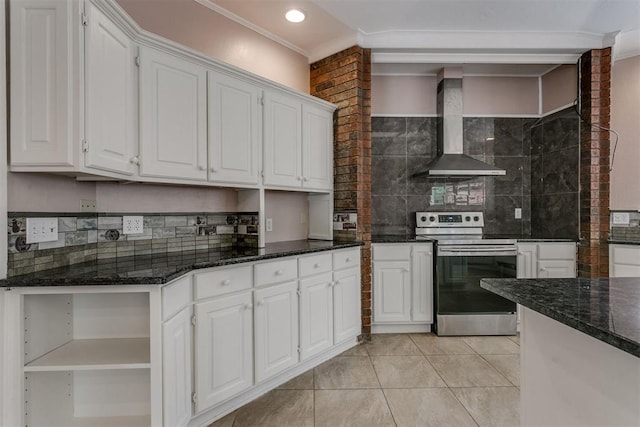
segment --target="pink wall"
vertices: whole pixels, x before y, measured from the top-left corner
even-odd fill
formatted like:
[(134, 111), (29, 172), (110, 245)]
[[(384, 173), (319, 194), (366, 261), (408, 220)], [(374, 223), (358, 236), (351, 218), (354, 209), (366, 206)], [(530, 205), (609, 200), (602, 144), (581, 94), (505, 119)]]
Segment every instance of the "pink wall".
[(285, 85), (307, 93), (309, 92), (309, 67), (307, 58), (223, 16), (192, 0), (155, 0), (151, 1), (131, 0), (116, 0), (140, 26), (146, 30), (182, 44), (207, 55)]
[(437, 81), (435, 76), (374, 76), (372, 78), (372, 114), (381, 116), (390, 115), (412, 116), (413, 115), (436, 115), (436, 103)]
[(80, 212), (80, 199), (96, 200), (96, 184), (92, 182), (81, 182), (69, 177), (39, 173), (8, 173), (8, 193), (8, 212)]
[[(614, 62), (612, 69), (611, 98), (611, 127), (620, 135), (611, 173), (611, 183), (610, 206), (612, 210), (640, 210), (640, 191), (638, 187), (640, 179), (640, 56), (635, 56)], [(615, 137), (612, 134), (612, 150)]]
[[(307, 239), (308, 235), (308, 197), (306, 193), (285, 192), (277, 191), (267, 191), (265, 195), (265, 208), (266, 214), (265, 218), (271, 218), (273, 221), (273, 231), (266, 233), (266, 243), (272, 242)], [(301, 216), (305, 219), (305, 223), (300, 223)]]
[(538, 89), (538, 79), (534, 77), (502, 77), (468, 76), (463, 78), (463, 101), (464, 105), (463, 114), (468, 115), (490, 115), (494, 116), (507, 115), (537, 115), (539, 94)]
[(567, 106), (575, 101), (577, 97), (578, 88), (577, 81), (577, 65), (562, 65), (543, 75), (541, 79), (542, 105), (542, 113), (544, 114)]
[[(501, 77), (463, 76), (463, 97), (464, 107), (463, 111), (464, 115), (496, 116), (507, 115), (537, 115), (539, 94), (538, 89), (538, 79), (534, 77)], [(437, 84), (435, 76), (372, 76), (372, 114), (380, 116), (389, 115), (436, 115)]]

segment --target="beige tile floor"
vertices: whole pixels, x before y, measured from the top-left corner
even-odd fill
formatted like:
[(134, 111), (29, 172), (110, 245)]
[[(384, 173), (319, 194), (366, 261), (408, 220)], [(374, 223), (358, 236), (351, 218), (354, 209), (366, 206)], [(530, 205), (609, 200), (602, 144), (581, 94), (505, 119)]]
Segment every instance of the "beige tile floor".
[(391, 335), (373, 335), (370, 342), (357, 346), (313, 369), (308, 371), (214, 423), (211, 427), (234, 427), (257, 426), (264, 427), (343, 426), (347, 427), (406, 426), (418, 427), (445, 426), (477, 426), (510, 427), (519, 425), (519, 337), (439, 337), (432, 334), (395, 334)]

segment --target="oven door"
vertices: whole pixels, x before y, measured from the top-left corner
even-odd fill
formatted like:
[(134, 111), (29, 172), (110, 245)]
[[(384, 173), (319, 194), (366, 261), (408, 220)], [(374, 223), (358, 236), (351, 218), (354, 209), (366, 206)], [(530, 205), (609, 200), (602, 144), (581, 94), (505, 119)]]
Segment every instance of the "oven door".
[(438, 247), (436, 271), (436, 276), (437, 314), (502, 313), (512, 313), (516, 311), (516, 304), (480, 287), (480, 280), (484, 278), (516, 278), (516, 248), (500, 246), (471, 245), (469, 246), (446, 246)]

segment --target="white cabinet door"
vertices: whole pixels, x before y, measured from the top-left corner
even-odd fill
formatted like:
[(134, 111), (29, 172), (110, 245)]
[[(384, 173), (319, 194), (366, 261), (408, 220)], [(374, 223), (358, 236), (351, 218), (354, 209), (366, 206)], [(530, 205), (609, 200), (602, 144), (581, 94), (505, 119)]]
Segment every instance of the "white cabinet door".
[(200, 66), (150, 48), (142, 47), (140, 51), (140, 175), (146, 176), (203, 181), (207, 179), (207, 126), (206, 101), (207, 91), (206, 70)]
[(357, 337), (361, 332), (361, 293), (360, 266), (337, 271), (334, 271), (333, 275), (334, 287), (333, 285), (334, 329), (334, 343), (337, 344), (349, 338)]
[(303, 146), (302, 152), (303, 158), (302, 166), (303, 178), (303, 187), (307, 189), (331, 191), (333, 188), (333, 118), (332, 113), (310, 105), (303, 105), (303, 137), (302, 135)]
[(301, 102), (290, 97), (266, 91), (264, 98), (264, 114), (265, 118), (264, 127), (264, 184), (271, 186), (302, 188), (302, 171), (301, 158), (302, 143), (301, 122), (302, 116), (301, 112), (302, 106)]
[(405, 322), (411, 320), (410, 310), (411, 304), (411, 287), (409, 270), (410, 266), (409, 262), (391, 261), (376, 261), (374, 264), (374, 280), (373, 293), (374, 311), (373, 309), (374, 322), (386, 322), (401, 321)]
[(86, 95), (85, 114), (85, 138), (87, 142), (85, 150), (85, 166), (128, 175), (136, 173), (136, 166), (130, 161), (137, 153), (137, 120), (138, 114), (136, 84), (137, 68), (135, 64), (135, 50), (132, 42), (125, 33), (121, 30), (93, 5), (87, 1), (87, 26), (85, 36), (85, 91)]
[(333, 345), (333, 313), (332, 272), (326, 273), (300, 280), (300, 354), (301, 360), (305, 360), (312, 356), (329, 348)]
[(256, 384), (298, 363), (298, 310), (297, 281), (292, 281), (283, 284), (271, 286), (254, 292), (255, 317), (254, 321), (255, 335), (255, 366)]
[(517, 278), (536, 278), (537, 276), (536, 266), (537, 256), (537, 244), (530, 244), (525, 243), (517, 245)]
[(251, 292), (247, 292), (236, 295), (217, 298), (207, 302), (195, 304), (196, 325), (195, 344), (195, 369), (196, 412), (206, 409), (252, 386), (253, 382), (253, 364), (252, 315)]
[(538, 260), (538, 271), (537, 278), (571, 278), (575, 277), (575, 261), (559, 260)]
[(164, 426), (171, 427), (186, 426), (191, 418), (191, 395), (192, 391), (191, 352), (191, 323), (190, 308), (185, 308), (163, 324), (163, 412)]
[(9, 41), (10, 45), (10, 145), (11, 164), (19, 166), (72, 166), (79, 155), (73, 152), (74, 147), (78, 147), (80, 125), (79, 121), (81, 69), (77, 52), (80, 45), (80, 2), (57, 0), (27, 0), (11, 2), (9, 9), (10, 27)]
[(256, 86), (220, 73), (208, 71), (209, 137), (209, 180), (218, 182), (248, 184), (258, 184), (259, 156), (259, 147), (261, 139), (261, 123), (259, 103), (261, 90)]
[(613, 244), (609, 246), (610, 252), (610, 277), (640, 277), (640, 246)]
[(413, 246), (412, 254), (411, 265), (412, 296), (411, 300), (412, 304), (411, 314), (412, 321), (418, 321), (433, 322), (433, 257), (431, 244), (417, 244)]

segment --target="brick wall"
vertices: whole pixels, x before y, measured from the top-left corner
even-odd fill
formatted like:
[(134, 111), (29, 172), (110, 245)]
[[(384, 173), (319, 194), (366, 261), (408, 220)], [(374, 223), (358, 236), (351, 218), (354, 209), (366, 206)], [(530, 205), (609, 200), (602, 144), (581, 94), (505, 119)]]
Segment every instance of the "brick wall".
[[(354, 239), (363, 241), (361, 265), (362, 281), (362, 331), (364, 335), (370, 335), (371, 315), (371, 55), (370, 50), (355, 46), (311, 64), (310, 69), (310, 94), (338, 105), (334, 120), (334, 207), (336, 212), (357, 212), (357, 232), (348, 234)], [(335, 238), (345, 236), (341, 234)]]
[(608, 277), (608, 240), (609, 224), (610, 166), (610, 132), (597, 127), (610, 128), (611, 49), (591, 50), (582, 55), (580, 64), (581, 80), (580, 96), (581, 106), (580, 112), (583, 120), (580, 131), (580, 245), (578, 255), (578, 273), (580, 277)]

